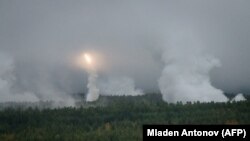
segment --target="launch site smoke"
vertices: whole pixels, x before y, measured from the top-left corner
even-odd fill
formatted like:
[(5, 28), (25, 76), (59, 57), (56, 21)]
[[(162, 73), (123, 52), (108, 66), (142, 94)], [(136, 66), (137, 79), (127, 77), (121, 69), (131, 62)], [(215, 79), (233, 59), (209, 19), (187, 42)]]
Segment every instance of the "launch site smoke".
[[(124, 2), (102, 1), (82, 1), (76, 2), (66, 1), (22, 1), (14, 0), (10, 1), (0, 1), (0, 101), (44, 101), (51, 100), (59, 102), (63, 100), (64, 106), (74, 106), (75, 100), (71, 95), (75, 93), (88, 93), (88, 81), (95, 84), (96, 93), (107, 95), (140, 95), (151, 92), (160, 92), (164, 101), (168, 102), (185, 101), (213, 101), (222, 102), (228, 99), (222, 94), (224, 92), (249, 94), (250, 74), (249, 56), (250, 18), (250, 2), (241, 0), (237, 1), (230, 0), (214, 1), (147, 1), (129, 1)], [(74, 58), (86, 50), (101, 54), (100, 64), (93, 75), (74, 64)]]

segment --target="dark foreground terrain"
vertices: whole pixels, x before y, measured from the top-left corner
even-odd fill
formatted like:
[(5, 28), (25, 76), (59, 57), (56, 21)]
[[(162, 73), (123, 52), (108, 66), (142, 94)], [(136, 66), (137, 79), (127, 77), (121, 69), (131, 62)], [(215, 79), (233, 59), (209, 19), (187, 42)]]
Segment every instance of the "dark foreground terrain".
[(148, 95), (133, 97), (101, 97), (100, 100), (94, 103), (84, 103), (77, 108), (59, 108), (55, 109), (39, 108), (5, 108), (0, 110), (0, 141), (132, 141), (142, 141), (142, 125), (145, 124), (250, 124), (250, 101), (227, 103), (204, 103), (184, 104), (180, 103), (176, 104), (169, 104), (162, 101), (160, 95), (154, 94), (148, 94)]

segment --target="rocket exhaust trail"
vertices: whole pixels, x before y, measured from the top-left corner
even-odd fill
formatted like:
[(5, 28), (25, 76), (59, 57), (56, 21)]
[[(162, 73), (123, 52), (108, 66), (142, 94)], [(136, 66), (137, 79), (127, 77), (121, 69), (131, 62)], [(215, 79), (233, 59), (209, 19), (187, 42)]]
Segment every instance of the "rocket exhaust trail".
[(88, 79), (88, 83), (87, 85), (88, 91), (86, 99), (86, 101), (92, 102), (90, 101), (96, 101), (99, 97), (99, 89), (97, 87), (96, 82), (98, 75), (97, 76), (96, 72), (90, 72)]
[(86, 54), (88, 53), (84, 54), (84, 58), (87, 64), (89, 76), (88, 79), (88, 83), (87, 85), (88, 91), (86, 99), (86, 101), (90, 102), (95, 101), (99, 98), (99, 88), (98, 90), (96, 79), (97, 81), (98, 76), (94, 68), (93, 63), (92, 57), (88, 54)]

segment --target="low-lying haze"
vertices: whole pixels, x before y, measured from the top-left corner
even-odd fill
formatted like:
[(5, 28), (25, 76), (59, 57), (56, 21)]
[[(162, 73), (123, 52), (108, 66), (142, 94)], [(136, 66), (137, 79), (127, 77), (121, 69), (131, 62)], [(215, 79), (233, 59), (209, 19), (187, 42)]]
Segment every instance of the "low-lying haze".
[(224, 0), (218, 1), (214, 0), (208, 1), (193, 0), (189, 1), (163, 1), (159, 0), (153, 1), (144, 0), (132, 1), (117, 1), (109, 0), (105, 1), (65, 0), (45, 0), (41, 1), (25, 0), (1, 0), (0, 5), (0, 102), (11, 101), (31, 101), (46, 100), (63, 101), (68, 105), (73, 105), (73, 99), (70, 94), (82, 92), (87, 93), (88, 73), (85, 69), (76, 65), (75, 58), (85, 51), (89, 51), (98, 54), (95, 60), (98, 65), (96, 69), (98, 76), (97, 82), (100, 87), (100, 93), (114, 95), (111, 91), (123, 95), (116, 87), (123, 87), (130, 92), (129, 96), (149, 92), (162, 92), (164, 101), (193, 100), (209, 101), (219, 98), (218, 101), (226, 101), (221, 92), (240, 93), (249, 94), (250, 76), (250, 2), (245, 0)]

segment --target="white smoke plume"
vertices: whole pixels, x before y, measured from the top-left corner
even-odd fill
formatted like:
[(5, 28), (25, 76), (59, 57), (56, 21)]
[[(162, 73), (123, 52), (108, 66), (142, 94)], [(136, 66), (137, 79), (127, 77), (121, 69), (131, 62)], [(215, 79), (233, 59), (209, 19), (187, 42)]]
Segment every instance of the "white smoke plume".
[(230, 102), (234, 102), (245, 101), (247, 100), (242, 93), (240, 93), (236, 95)]
[(15, 90), (16, 81), (15, 70), (15, 61), (12, 56), (4, 52), (0, 52), (0, 82), (0, 102), (30, 102), (49, 101), (53, 101), (52, 107), (74, 106), (75, 104), (74, 99), (68, 95), (55, 89), (52, 85), (48, 85), (51, 83), (46, 83), (46, 77), (44, 77), (43, 81), (39, 80), (36, 80), (40, 82), (38, 83), (43, 85), (39, 85), (39, 87), (35, 89), (30, 88), (25, 91), (19, 90)]
[(17, 93), (15, 93), (11, 90), (13, 86), (13, 84), (16, 78), (15, 77), (13, 74), (14, 68), (14, 62), (13, 58), (5, 53), (2, 53), (0, 52), (0, 73), (0, 102), (13, 101), (17, 102), (30, 101), (38, 101), (38, 98), (33, 94), (29, 92)]
[(164, 50), (163, 59), (165, 66), (162, 72), (161, 76), (159, 80), (159, 87), (162, 94), (163, 100), (167, 102), (174, 103), (181, 101), (185, 103), (188, 102), (193, 102), (197, 101), (204, 102), (208, 102), (212, 101), (217, 102), (224, 102), (228, 100), (221, 90), (216, 88), (212, 86), (210, 81), (209, 74), (210, 70), (215, 67), (220, 65), (219, 60), (213, 57), (203, 53), (202, 46), (198, 42), (198, 41), (193, 39), (192, 35), (188, 35), (184, 32), (177, 32), (169, 38), (167, 46)]
[(88, 85), (87, 83), (88, 92), (86, 97), (86, 101), (88, 102), (92, 102), (98, 100), (99, 96), (99, 88), (97, 86), (97, 81), (98, 75), (96, 70), (97, 66), (97, 63), (95, 55), (93, 56), (91, 54), (85, 53), (81, 55), (80, 55), (78, 60), (79, 60), (80, 65), (84, 67), (88, 73)]
[(136, 89), (135, 86), (134, 80), (128, 77), (117, 77), (113, 78), (114, 77), (110, 78), (105, 82), (100, 83), (100, 93), (103, 95), (120, 96), (133, 96), (142, 95), (144, 94), (142, 90), (140, 89)]
[(88, 93), (86, 99), (86, 101), (90, 102), (95, 101), (99, 98), (99, 90), (97, 86), (97, 80), (98, 76), (96, 72), (94, 71), (90, 71), (89, 74), (87, 87), (88, 89)]

